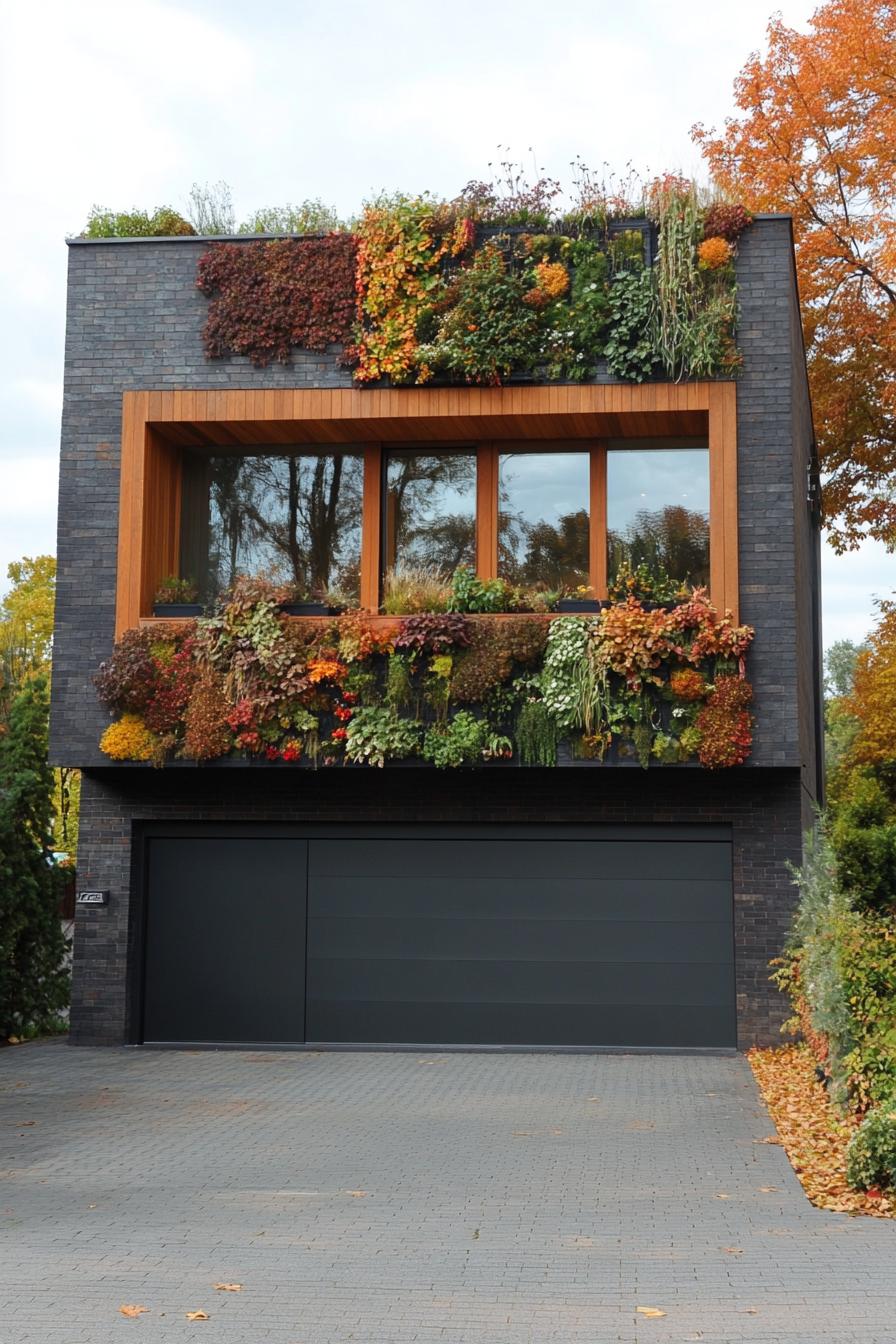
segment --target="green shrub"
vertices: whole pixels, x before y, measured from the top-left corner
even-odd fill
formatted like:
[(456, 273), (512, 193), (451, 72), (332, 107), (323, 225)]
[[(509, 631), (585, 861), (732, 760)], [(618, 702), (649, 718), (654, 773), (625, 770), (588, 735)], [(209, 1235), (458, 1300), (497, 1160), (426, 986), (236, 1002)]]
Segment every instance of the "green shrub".
[(487, 722), (477, 718), (469, 711), (461, 710), (449, 722), (435, 725), (426, 732), (422, 748), (422, 756), (438, 768), (479, 764), (491, 736)]
[(346, 758), (350, 761), (382, 767), (387, 759), (403, 759), (416, 754), (420, 745), (420, 732), (418, 724), (399, 717), (392, 708), (365, 707), (356, 710), (348, 726), (346, 742)]
[(90, 212), (87, 223), (80, 236), (87, 238), (144, 237), (193, 235), (195, 231), (192, 225), (171, 207), (159, 207), (152, 214), (135, 208), (130, 212), (114, 212), (95, 205)]
[(896, 1188), (896, 1102), (879, 1106), (868, 1114), (850, 1141), (847, 1153), (846, 1178), (852, 1189), (863, 1191), (875, 1188), (886, 1190)]
[(869, 776), (853, 775), (847, 797), (840, 806), (831, 830), (831, 837), (841, 883), (856, 907), (877, 911), (896, 906), (896, 824), (888, 795), (878, 780)]

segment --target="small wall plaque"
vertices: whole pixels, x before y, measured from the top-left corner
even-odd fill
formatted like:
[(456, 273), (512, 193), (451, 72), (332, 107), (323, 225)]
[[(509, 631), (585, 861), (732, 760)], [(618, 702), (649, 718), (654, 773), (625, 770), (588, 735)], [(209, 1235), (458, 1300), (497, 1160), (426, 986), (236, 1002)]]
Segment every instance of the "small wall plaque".
[(107, 906), (109, 895), (109, 890), (85, 890), (77, 892), (76, 899), (76, 903), (80, 905)]

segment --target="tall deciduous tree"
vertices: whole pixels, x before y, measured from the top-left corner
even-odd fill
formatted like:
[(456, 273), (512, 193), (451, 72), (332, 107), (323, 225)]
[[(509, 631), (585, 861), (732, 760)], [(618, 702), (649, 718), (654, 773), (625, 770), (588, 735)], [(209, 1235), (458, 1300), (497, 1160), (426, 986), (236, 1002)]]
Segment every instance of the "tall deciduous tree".
[(833, 544), (840, 550), (855, 547), (866, 532), (896, 546), (896, 5), (889, 0), (829, 0), (816, 11), (805, 34), (786, 27), (778, 15), (769, 23), (767, 56), (753, 53), (735, 83), (735, 102), (742, 115), (728, 120), (723, 133), (693, 128), (717, 183), (753, 209), (792, 213), (812, 393), (822, 466), (826, 476), (824, 507)]
[(49, 671), (54, 618), (56, 563), (54, 556), (41, 555), (34, 558), (27, 557), (8, 565), (7, 576), (11, 586), (0, 601), (0, 718), (6, 717), (12, 697), (29, 676)]
[(47, 687), (42, 677), (28, 681), (13, 702), (6, 732), (0, 738), (0, 1036), (20, 1035), (26, 1027), (45, 1028), (67, 1003), (68, 974), (64, 967), (65, 943), (58, 914), (59, 882), (57, 871), (49, 860), (52, 850), (52, 773), (47, 761)]

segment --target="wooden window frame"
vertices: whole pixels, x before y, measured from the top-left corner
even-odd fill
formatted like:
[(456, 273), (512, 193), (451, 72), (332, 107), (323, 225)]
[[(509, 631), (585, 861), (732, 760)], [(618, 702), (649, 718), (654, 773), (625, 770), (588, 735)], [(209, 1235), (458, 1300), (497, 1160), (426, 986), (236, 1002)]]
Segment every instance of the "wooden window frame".
[(709, 449), (710, 487), (710, 594), (716, 606), (738, 613), (738, 528), (736, 386), (732, 381), (682, 384), (533, 386), (504, 388), (240, 391), (215, 392), (188, 390), (127, 393), (123, 394), (116, 615), (116, 636), (150, 618), (152, 597), (161, 577), (177, 571), (179, 561), (182, 448), (226, 447), (247, 452), (304, 446), (351, 448), (364, 454), (361, 574), (361, 607), (376, 612), (380, 600), (384, 447), (426, 447), (430, 452), (475, 444), (477, 453), (477, 571), (483, 579), (498, 575), (498, 461), (501, 451), (590, 451), (590, 527), (591, 583), (597, 597), (607, 596), (606, 518), (606, 439), (706, 436)]

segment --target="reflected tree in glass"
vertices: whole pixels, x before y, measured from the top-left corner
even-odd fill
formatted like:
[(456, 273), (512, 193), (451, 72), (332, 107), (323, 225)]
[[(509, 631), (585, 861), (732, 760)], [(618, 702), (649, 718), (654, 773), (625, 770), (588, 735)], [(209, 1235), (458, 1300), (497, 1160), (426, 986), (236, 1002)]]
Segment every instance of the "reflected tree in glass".
[(590, 454), (586, 452), (524, 453), (501, 454), (499, 460), (499, 574), (512, 583), (532, 587), (573, 589), (590, 584), (590, 523), (589, 508)]
[(353, 598), (359, 595), (363, 458), (360, 454), (327, 452), (296, 455), (216, 457), (210, 460), (208, 569), (210, 590), (226, 588), (238, 574), (262, 575), (276, 582), (290, 584), (302, 593), (313, 594), (337, 587)]
[(461, 564), (476, 565), (476, 454), (469, 452), (424, 453), (413, 451), (389, 453), (386, 464), (385, 569), (423, 568), (438, 571), (447, 577)]
[(671, 578), (701, 585), (709, 583), (709, 461), (707, 448), (667, 448), (609, 449), (607, 456), (607, 525), (608, 575), (611, 583), (624, 565), (634, 569), (644, 563), (654, 574), (664, 569)]

